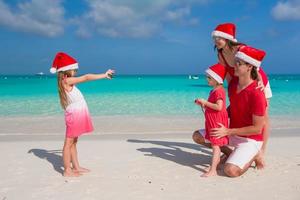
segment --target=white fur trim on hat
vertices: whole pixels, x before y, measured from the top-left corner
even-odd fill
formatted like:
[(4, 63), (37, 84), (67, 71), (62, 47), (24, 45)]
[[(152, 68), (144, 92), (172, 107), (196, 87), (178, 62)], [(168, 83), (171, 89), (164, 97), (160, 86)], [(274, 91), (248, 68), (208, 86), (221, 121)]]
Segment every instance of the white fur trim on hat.
[(56, 68), (52, 67), (50, 69), (51, 74), (52, 73), (56, 73), (57, 72), (70, 70), (74, 69), (78, 69), (78, 63), (73, 63), (75, 64), (68, 65), (64, 67), (62, 67), (57, 70)]
[(223, 84), (223, 79), (216, 73), (212, 70), (211, 69), (207, 69), (205, 72), (213, 78), (220, 84)]
[(255, 59), (240, 51), (238, 51), (235, 55), (235, 57), (240, 59), (258, 68), (260, 67), (261, 63), (261, 62)]
[(219, 31), (213, 31), (212, 33), (212, 37), (219, 37), (224, 38), (230, 40), (234, 42), (238, 42), (237, 41), (232, 35)]
[(78, 63), (73, 63), (75, 64), (68, 65), (64, 67), (61, 67), (61, 68), (57, 70), (57, 72), (70, 70), (74, 69), (78, 69)]

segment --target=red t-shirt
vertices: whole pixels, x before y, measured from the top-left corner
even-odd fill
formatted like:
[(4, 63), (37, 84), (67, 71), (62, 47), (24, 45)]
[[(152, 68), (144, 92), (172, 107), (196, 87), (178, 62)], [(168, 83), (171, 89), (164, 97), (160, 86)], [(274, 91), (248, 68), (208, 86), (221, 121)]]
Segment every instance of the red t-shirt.
[[(265, 114), (267, 104), (265, 96), (262, 91), (256, 89), (257, 85), (257, 81), (254, 81), (248, 86), (244, 89), (238, 93), (236, 93), (238, 84), (238, 79), (234, 78), (230, 83), (228, 87), (229, 96), (230, 104), (230, 112), (231, 116), (230, 121), (230, 128), (240, 128), (253, 125), (252, 119), (253, 115), (260, 116), (264, 116)], [(249, 138), (259, 141), (263, 141), (263, 134), (262, 136), (263, 129), (258, 134), (253, 132), (253, 135), (241, 136)]]

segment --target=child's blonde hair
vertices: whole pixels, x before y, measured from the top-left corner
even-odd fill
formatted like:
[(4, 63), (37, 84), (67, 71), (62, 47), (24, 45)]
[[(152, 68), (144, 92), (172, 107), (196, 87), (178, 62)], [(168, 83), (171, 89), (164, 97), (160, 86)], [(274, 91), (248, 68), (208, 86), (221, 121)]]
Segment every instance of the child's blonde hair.
[(63, 84), (64, 78), (68, 77), (72, 77), (75, 74), (76, 70), (71, 69), (73, 70), (62, 71), (58, 72), (57, 75), (58, 91), (60, 99), (60, 103), (63, 109), (65, 110), (69, 103), (69, 100), (64, 87)]

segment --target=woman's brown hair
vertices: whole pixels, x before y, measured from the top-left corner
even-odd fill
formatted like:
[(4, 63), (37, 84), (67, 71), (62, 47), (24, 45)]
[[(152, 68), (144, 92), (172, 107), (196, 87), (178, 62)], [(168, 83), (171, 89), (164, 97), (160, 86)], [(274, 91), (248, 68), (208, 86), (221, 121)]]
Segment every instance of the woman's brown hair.
[(68, 70), (66, 71), (61, 71), (57, 73), (58, 92), (59, 94), (60, 99), (60, 103), (63, 109), (65, 110), (69, 103), (69, 102), (65, 89), (63, 85), (64, 78), (68, 77), (72, 77), (73, 72), (71, 72), (75, 70)]
[[(221, 39), (225, 39), (230, 50), (233, 51), (234, 49), (234, 47), (242, 45), (246, 45), (245, 44), (238, 42), (234, 42), (230, 40), (223, 38)], [(222, 51), (222, 49), (218, 50), (216, 45), (214, 45), (214, 50), (216, 50), (217, 48), (218, 52), (220, 52)]]
[(251, 77), (253, 80), (257, 80), (258, 78), (258, 71), (257, 67), (253, 66), (252, 65), (251, 73)]

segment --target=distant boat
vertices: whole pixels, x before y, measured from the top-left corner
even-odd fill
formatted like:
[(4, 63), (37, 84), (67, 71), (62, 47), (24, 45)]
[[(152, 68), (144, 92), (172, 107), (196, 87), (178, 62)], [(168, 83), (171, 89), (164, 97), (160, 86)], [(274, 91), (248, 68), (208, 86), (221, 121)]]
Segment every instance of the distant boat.
[(195, 75), (189, 75), (189, 79), (196, 79), (194, 80), (199, 79), (199, 77)]
[(43, 76), (45, 74), (43, 72), (39, 72), (39, 73), (34, 74), (38, 76)]

